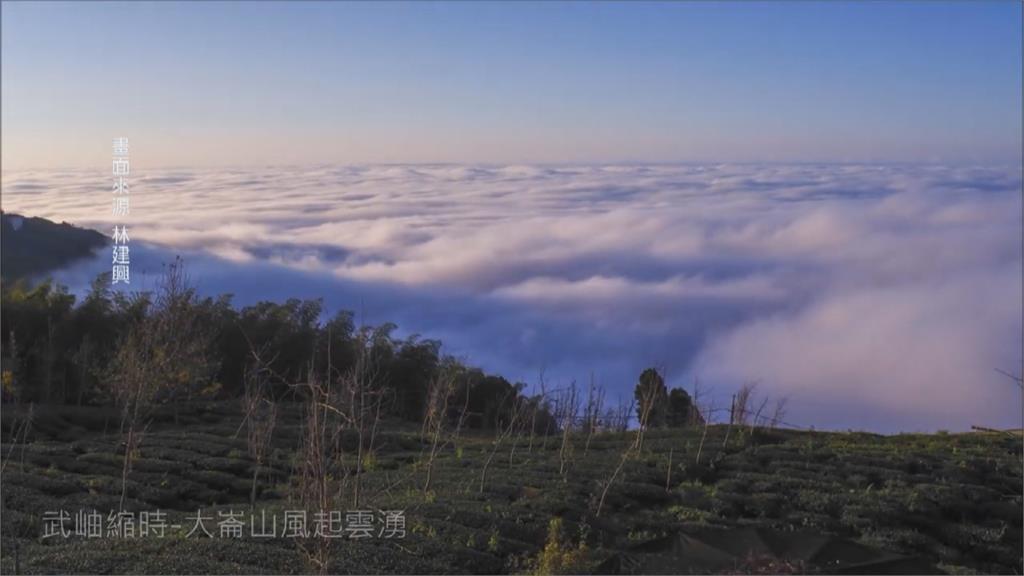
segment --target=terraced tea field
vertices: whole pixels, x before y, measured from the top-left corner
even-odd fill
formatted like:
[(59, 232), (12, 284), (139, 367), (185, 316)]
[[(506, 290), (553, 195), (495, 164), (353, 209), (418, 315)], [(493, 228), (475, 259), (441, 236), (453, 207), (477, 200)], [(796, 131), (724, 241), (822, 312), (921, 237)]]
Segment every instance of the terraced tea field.
[[(11, 426), (23, 419), (25, 408), (4, 407), (2, 553), (2, 573), (303, 573), (315, 570), (302, 550), (329, 541), (327, 571), (334, 573), (712, 572), (876, 572), (1022, 573), (1022, 441), (1008, 434), (985, 433), (881, 436), (871, 434), (751, 430), (725, 426), (648, 433), (640, 454), (627, 460), (609, 489), (599, 518), (595, 513), (600, 497), (635, 432), (575, 436), (564, 453), (559, 436), (509, 439), (494, 449), (492, 434), (467, 431), (443, 449), (434, 466), (430, 490), (424, 492), (426, 449), (417, 426), (391, 420), (382, 423), (361, 479), (359, 507), (351, 505), (351, 479), (332, 509), (403, 510), (405, 537), (311, 539), (285, 537), (257, 538), (249, 533), (251, 515), (282, 519), (287, 511), (301, 508), (293, 498), (302, 424), (299, 406), (284, 406), (258, 483), (255, 509), (249, 508), (254, 464), (248, 453), (240, 410), (236, 403), (203, 403), (157, 413), (146, 434), (129, 476), (125, 509), (133, 513), (163, 511), (170, 526), (162, 536), (108, 535), (106, 512), (119, 509), (123, 458), (115, 413), (100, 408), (35, 407), (27, 443), (12, 435)], [(75, 535), (75, 513), (95, 509), (104, 515), (103, 536)], [(245, 515), (243, 537), (221, 537), (217, 525), (231, 513)], [(47, 513), (69, 512), (61, 533), (45, 538)], [(192, 530), (198, 510), (213, 537)], [(481, 471), (490, 457), (486, 479)]]

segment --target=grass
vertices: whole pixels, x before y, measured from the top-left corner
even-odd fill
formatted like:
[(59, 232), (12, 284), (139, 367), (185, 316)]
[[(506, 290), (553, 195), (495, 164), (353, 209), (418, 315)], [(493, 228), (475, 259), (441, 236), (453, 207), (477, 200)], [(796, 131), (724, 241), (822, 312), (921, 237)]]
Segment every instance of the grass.
[[(885, 436), (859, 433), (736, 430), (724, 449), (725, 426), (710, 427), (700, 463), (694, 462), (701, 430), (650, 431), (642, 454), (629, 462), (608, 494), (601, 517), (593, 517), (595, 500), (632, 436), (620, 433), (597, 434), (585, 455), (580, 437), (567, 476), (559, 475), (559, 438), (535, 441), (532, 452), (520, 441), (510, 462), (511, 441), (504, 444), (492, 463), (483, 492), (479, 491), (480, 470), (492, 446), (492, 435), (468, 432), (439, 456), (430, 493), (424, 494), (418, 425), (385, 421), (362, 482), (368, 508), (406, 510), (407, 536), (403, 539), (337, 540), (329, 571), (365, 573), (526, 573), (594, 571), (608, 558), (689, 529), (759, 527), (782, 531), (806, 530), (840, 536), (873, 548), (921, 558), (949, 573), (1022, 573), (1022, 439), (987, 433)], [(186, 539), (181, 529), (161, 538), (110, 539), (40, 538), (44, 511), (118, 508), (121, 462), (116, 422), (104, 408), (36, 407), (31, 442), (13, 449), (4, 429), (3, 515), (0, 524), (0, 572), (49, 573), (300, 573), (306, 571), (292, 539)], [(175, 425), (171, 410), (157, 412), (129, 478), (128, 509), (135, 511), (165, 510), (172, 522), (182, 522), (201, 508), (204, 515), (248, 509), (253, 467), (243, 439), (234, 437), (242, 416), (234, 403), (205, 403), (180, 408)], [(298, 506), (290, 502), (292, 467), (300, 436), (300, 409), (284, 405), (260, 482), (257, 508), (279, 513)], [(811, 568), (770, 558), (748, 557), (734, 569), (743, 572), (796, 572)], [(12, 421), (16, 408), (4, 405), (4, 423)], [(671, 485), (665, 490), (670, 450), (672, 455)]]

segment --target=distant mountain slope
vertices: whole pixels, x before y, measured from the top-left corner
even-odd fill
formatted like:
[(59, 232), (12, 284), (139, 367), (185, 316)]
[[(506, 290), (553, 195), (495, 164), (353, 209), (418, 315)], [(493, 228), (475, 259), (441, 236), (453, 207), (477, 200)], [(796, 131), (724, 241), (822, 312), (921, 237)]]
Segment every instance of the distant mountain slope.
[(89, 257), (108, 243), (108, 238), (97, 231), (77, 227), (67, 223), (57, 223), (41, 218), (2, 213), (0, 217), (0, 276), (7, 281), (44, 274), (61, 268), (78, 259)]

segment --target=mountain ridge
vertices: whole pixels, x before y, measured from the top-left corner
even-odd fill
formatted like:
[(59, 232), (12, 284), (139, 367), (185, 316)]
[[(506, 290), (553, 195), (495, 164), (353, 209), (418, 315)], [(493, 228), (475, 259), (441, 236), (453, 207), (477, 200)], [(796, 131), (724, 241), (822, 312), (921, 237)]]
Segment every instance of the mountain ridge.
[(29, 217), (13, 213), (0, 212), (0, 277), (7, 281), (38, 277), (62, 268), (77, 260), (93, 256), (96, 251), (109, 243), (109, 238), (97, 231), (79, 227), (65, 222), (57, 223), (41, 217)]

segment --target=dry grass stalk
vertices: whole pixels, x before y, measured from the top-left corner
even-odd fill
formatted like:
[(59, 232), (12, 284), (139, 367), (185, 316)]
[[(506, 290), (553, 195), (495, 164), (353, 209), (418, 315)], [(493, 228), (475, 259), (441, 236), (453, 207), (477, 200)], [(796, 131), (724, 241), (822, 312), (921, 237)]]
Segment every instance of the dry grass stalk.
[(502, 401), (501, 406), (504, 406), (510, 396), (513, 397), (512, 405), (509, 413), (508, 421), (503, 425), (501, 421), (501, 410), (499, 408), (495, 423), (495, 438), (490, 452), (482, 467), (479, 488), (479, 492), (483, 493), (486, 483), (486, 479), (488, 470), (502, 443), (516, 431), (523, 409), (523, 397), (519, 395), (515, 389), (506, 394)]
[[(442, 367), (431, 381), (429, 387), (422, 434), (429, 445), (429, 452), (425, 461), (426, 476), (422, 490), (425, 495), (431, 488), (435, 463), (439, 454), (447, 443), (448, 412), (449, 404), (456, 391), (457, 373), (452, 367)], [(467, 391), (465, 403), (460, 418), (459, 429), (465, 416), (469, 396)]]
[(571, 440), (571, 434), (578, 418), (579, 404), (579, 396), (575, 381), (563, 392), (559, 404), (559, 420), (562, 431), (562, 440), (559, 452), (559, 460), (560, 464), (559, 473), (562, 477), (563, 483), (567, 481), (567, 473), (572, 460), (573, 446)]

